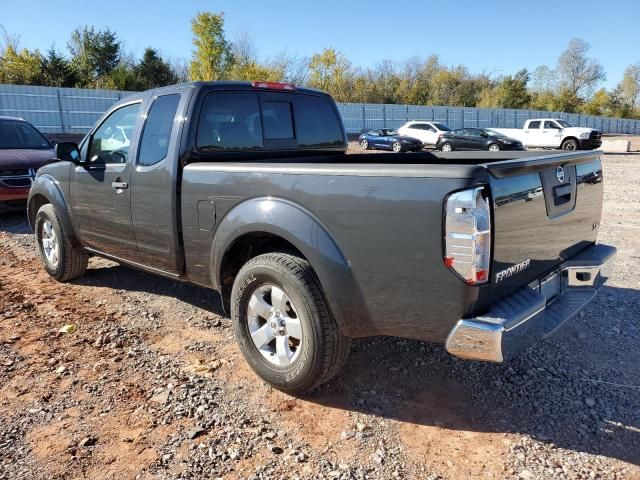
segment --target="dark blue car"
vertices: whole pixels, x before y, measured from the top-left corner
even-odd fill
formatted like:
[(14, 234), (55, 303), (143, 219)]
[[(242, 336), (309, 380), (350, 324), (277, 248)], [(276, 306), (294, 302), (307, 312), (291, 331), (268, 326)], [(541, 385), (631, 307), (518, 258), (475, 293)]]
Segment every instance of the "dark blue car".
[(423, 145), (420, 140), (410, 137), (400, 135), (396, 130), (390, 129), (377, 129), (361, 134), (359, 137), (360, 146), (365, 150), (370, 149), (376, 149), (391, 150), (397, 153), (407, 151), (422, 151)]

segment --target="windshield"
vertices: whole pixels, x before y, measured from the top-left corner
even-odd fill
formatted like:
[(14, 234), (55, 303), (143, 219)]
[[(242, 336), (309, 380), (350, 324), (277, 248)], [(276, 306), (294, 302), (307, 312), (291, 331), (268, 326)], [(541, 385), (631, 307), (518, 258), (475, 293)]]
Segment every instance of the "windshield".
[(557, 123), (564, 128), (571, 128), (572, 126), (571, 124), (563, 120), (556, 120)]
[(0, 120), (0, 149), (50, 149), (51, 147), (47, 139), (36, 129), (27, 122), (18, 120)]
[(493, 137), (504, 137), (504, 135), (498, 132), (491, 129), (484, 129), (484, 132)]
[(443, 131), (451, 131), (451, 129), (446, 125), (442, 123), (433, 122), (432, 125), (436, 127), (438, 130)]

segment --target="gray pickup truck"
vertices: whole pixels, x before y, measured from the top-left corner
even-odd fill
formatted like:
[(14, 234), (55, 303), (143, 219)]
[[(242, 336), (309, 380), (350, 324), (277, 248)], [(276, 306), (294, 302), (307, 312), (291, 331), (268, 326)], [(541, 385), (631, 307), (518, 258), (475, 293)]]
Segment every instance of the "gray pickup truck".
[(451, 354), (467, 359), (501, 362), (554, 331), (587, 304), (607, 277), (602, 268), (615, 254), (615, 248), (597, 243), (603, 190), (600, 152), (549, 153), (545, 152), (346, 154), (347, 139), (338, 110), (331, 97), (320, 91), (273, 83), (214, 82), (176, 85), (129, 96), (110, 108), (80, 144), (58, 143), (55, 160), (39, 170), (28, 199), (28, 213), (45, 270), (58, 281), (72, 280), (85, 272), (89, 255), (97, 255), (159, 275), (216, 289), (233, 321), (236, 338), (245, 358), (258, 375), (277, 388), (294, 393), (304, 392), (331, 378), (347, 360), (352, 337), (388, 335), (442, 343)]

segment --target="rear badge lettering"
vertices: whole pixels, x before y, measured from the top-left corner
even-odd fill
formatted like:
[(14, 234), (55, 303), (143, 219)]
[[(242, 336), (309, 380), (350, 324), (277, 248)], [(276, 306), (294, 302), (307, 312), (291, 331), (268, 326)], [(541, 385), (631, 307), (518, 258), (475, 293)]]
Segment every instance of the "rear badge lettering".
[(496, 283), (501, 281), (523, 271), (528, 267), (530, 263), (530, 259), (527, 259), (506, 269), (501, 271), (496, 274)]

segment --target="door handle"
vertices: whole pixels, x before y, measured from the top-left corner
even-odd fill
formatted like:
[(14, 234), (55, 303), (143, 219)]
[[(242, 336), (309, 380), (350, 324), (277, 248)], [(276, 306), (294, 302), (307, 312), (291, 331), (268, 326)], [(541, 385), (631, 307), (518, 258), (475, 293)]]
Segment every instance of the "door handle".
[(126, 189), (128, 188), (128, 184), (127, 182), (123, 182), (114, 181), (111, 185), (116, 191), (119, 190)]

